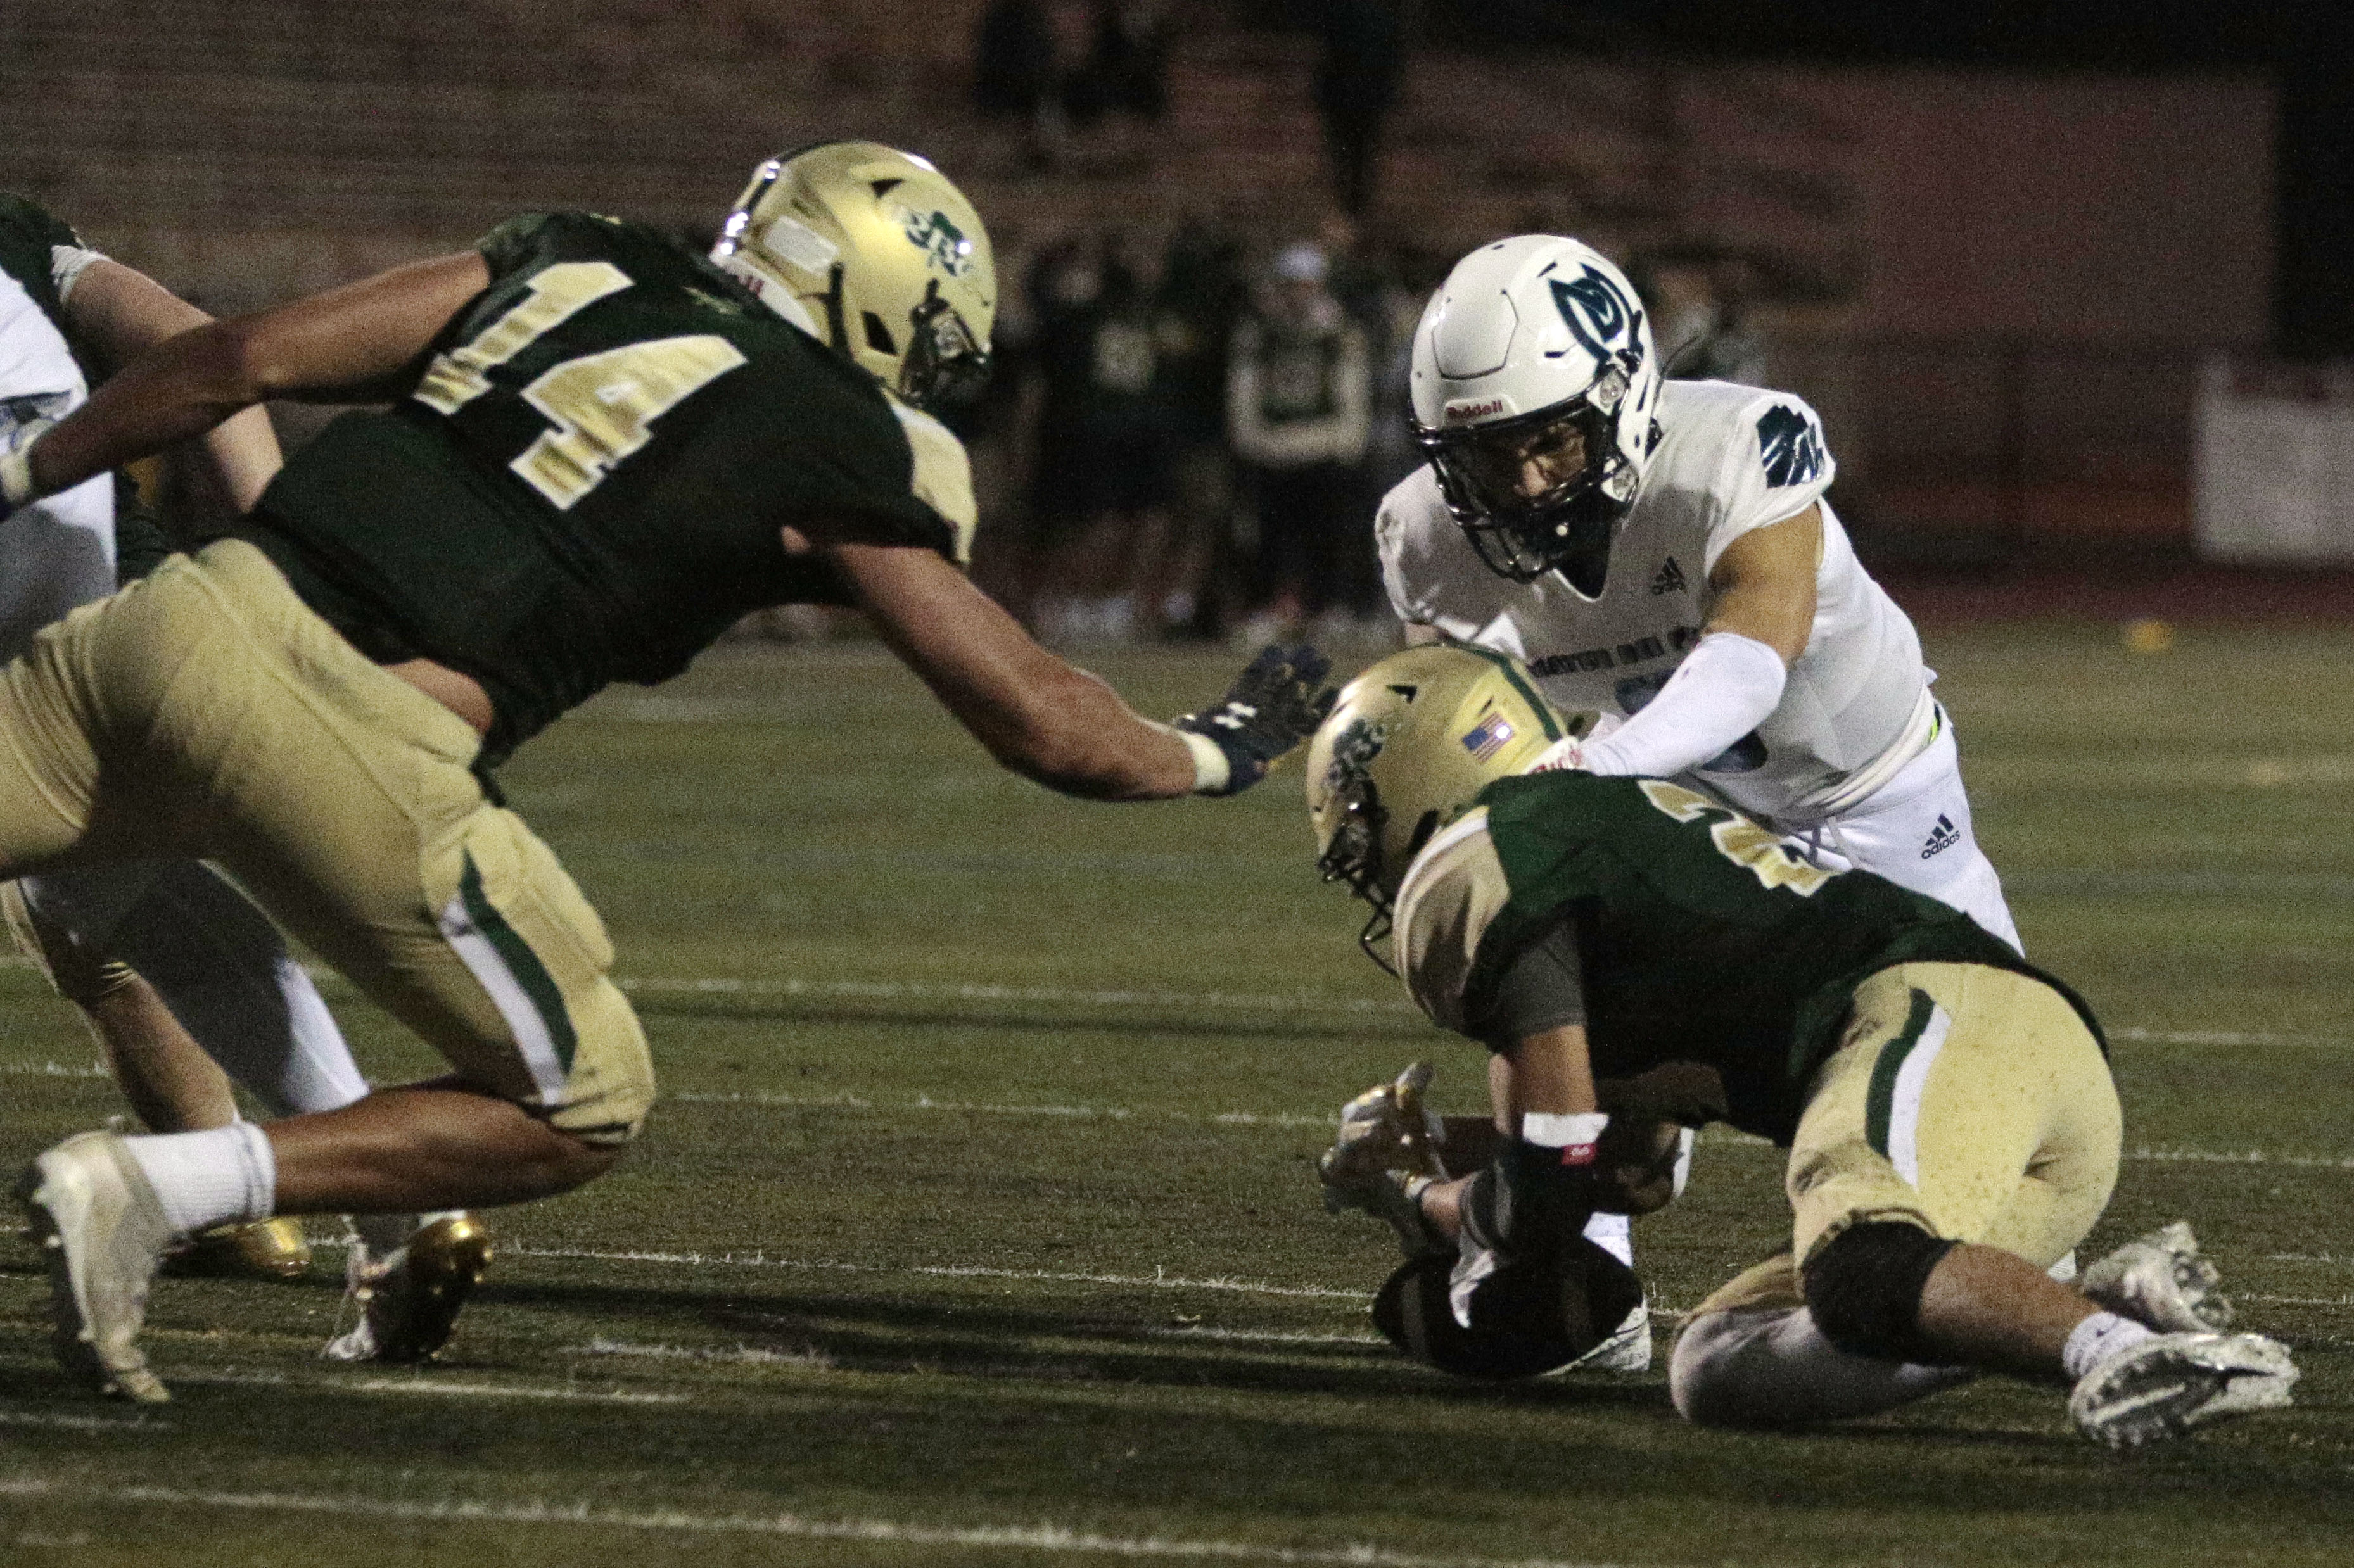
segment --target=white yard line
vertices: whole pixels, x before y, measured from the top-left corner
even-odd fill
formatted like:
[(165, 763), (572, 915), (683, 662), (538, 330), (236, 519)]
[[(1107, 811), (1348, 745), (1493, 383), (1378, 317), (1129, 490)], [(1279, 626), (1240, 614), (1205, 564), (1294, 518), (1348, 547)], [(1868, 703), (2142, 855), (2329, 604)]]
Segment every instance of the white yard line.
[(875, 1266), (772, 1256), (764, 1253), (679, 1253), (534, 1246), (503, 1243), (498, 1249), (503, 1255), (566, 1260), (647, 1263), (668, 1266), (779, 1269), (811, 1272), (1094, 1284), (1142, 1288), (1228, 1292), (1275, 1297), (1355, 1301), (1371, 1300), (1372, 1291), (1283, 1285), (1224, 1277), (1199, 1278), (1167, 1275), (1158, 1271), (1151, 1276), (1016, 1269), (981, 1266)]
[(118, 1432), (162, 1433), (172, 1430), (172, 1423), (139, 1417), (113, 1418), (37, 1411), (0, 1410), (0, 1425), (40, 1427), (83, 1432)]
[(829, 1370), (835, 1364), (832, 1357), (822, 1351), (781, 1351), (746, 1345), (699, 1347), (611, 1340), (600, 1336), (578, 1348), (575, 1353), (596, 1356), (634, 1358), (735, 1364), (781, 1365)]
[(953, 1527), (875, 1519), (818, 1519), (795, 1514), (716, 1515), (683, 1510), (603, 1507), (582, 1503), (484, 1503), (417, 1500), (289, 1492), (242, 1492), (162, 1487), (81, 1485), (18, 1475), (0, 1480), (0, 1496), (122, 1505), (160, 1505), (429, 1523), (556, 1525), (641, 1531), (862, 1542), (932, 1548), (989, 1549), (1130, 1558), (1337, 1565), (1341, 1568), (1610, 1568), (1606, 1564), (1558, 1560), (1428, 1555), (1394, 1552), (1364, 1542), (1292, 1547), (1213, 1539), (1110, 1535), (1054, 1524)]
[(527, 1399), (625, 1404), (673, 1404), (688, 1403), (693, 1396), (683, 1393), (662, 1393), (619, 1390), (599, 1391), (557, 1386), (472, 1383), (454, 1383), (421, 1378), (376, 1378), (347, 1383), (323, 1381), (321, 1386), (341, 1388), (365, 1393), (502, 1399)]

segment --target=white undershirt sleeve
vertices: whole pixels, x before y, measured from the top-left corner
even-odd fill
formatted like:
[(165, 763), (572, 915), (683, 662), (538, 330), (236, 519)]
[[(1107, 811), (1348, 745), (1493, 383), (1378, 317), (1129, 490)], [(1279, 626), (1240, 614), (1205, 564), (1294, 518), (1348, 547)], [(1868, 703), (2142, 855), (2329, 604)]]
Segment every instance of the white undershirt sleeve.
[(1760, 641), (1722, 630), (1704, 636), (1656, 696), (1607, 737), (1582, 747), (1584, 764), (1593, 773), (1614, 776), (1667, 776), (1682, 772), (1720, 755), (1755, 729), (1779, 705), (1788, 673), (1779, 653)]

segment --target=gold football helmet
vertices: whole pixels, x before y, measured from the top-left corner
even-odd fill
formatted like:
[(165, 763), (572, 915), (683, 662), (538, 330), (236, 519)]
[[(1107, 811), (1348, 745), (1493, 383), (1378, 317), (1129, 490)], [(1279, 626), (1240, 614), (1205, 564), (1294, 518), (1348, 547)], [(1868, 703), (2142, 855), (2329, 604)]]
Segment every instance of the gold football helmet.
[(1462, 812), (1486, 784), (1522, 772), (1553, 742), (1591, 731), (1595, 715), (1565, 715), (1545, 700), (1522, 665), (1503, 654), (1452, 642), (1413, 648), (1381, 660), (1348, 683), (1311, 742), (1306, 766), (1308, 807), (1319, 846), (1318, 868), (1327, 881), (1342, 881), (1374, 907), (1361, 940), (1375, 962), (1396, 893), (1413, 859), (1439, 829)]
[(870, 141), (822, 143), (762, 163), (727, 218), (711, 255), (774, 308), (826, 340), (902, 398), (918, 407), (952, 401), (986, 376), (998, 291), (991, 248), (980, 217), (963, 194), (927, 160)]

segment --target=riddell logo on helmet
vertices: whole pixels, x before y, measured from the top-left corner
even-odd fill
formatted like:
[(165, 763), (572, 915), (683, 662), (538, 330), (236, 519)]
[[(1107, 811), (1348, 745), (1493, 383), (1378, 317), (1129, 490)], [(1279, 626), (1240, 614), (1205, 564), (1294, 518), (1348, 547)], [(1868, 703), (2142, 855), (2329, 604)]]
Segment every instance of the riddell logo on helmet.
[(1451, 401), (1445, 406), (1443, 415), (1445, 422), (1449, 424), (1467, 423), (1507, 412), (1507, 400), (1500, 396), (1478, 399), (1465, 399)]

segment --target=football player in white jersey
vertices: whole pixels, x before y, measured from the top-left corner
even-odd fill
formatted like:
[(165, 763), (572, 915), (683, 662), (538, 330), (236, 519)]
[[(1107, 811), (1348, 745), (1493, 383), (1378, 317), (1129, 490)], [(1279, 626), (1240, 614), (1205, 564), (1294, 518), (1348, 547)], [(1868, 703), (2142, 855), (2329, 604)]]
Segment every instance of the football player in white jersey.
[[(2, 902), (20, 942), (86, 1015), (134, 1112), (156, 1134), (192, 1134), (237, 1120), (236, 1104), (217, 1060), (275, 1117), (336, 1109), (369, 1091), (317, 990), (266, 916), (215, 871), (198, 863), (157, 861), (37, 875), (8, 885)], [(22, 423), (60, 418), (87, 399), (92, 381), (158, 343), (211, 319), (145, 276), (86, 247), (69, 227), (28, 199), (0, 194), (0, 441)], [(451, 1319), (488, 1258), (485, 1234), (466, 1215), (366, 1216), (346, 1258), (355, 1321), (327, 1348), (336, 1359), (422, 1360), (440, 1349)], [(0, 544), (0, 660), (20, 653), (44, 625), (116, 589), (121, 557), (164, 553), (152, 524), (118, 510), (117, 475), (104, 474), (12, 513)], [(256, 408), (228, 421), (190, 448), (184, 478), (213, 505), (242, 512), (275, 475), (281, 457), (265, 412)], [(186, 1265), (205, 1271), (299, 1276), (310, 1260), (299, 1221), (278, 1219), (224, 1228), (196, 1244)]]
[(1423, 313), (1414, 345), (1412, 388), (1417, 440), (1432, 459), (1385, 497), (1376, 527), (1386, 586), (1412, 640), (1473, 642), (1522, 659), (1554, 704), (1624, 720), (1555, 748), (1546, 763), (1606, 774), (1679, 777), (1797, 837), (1828, 867), (1860, 866), (1961, 909), (2016, 948), (2019, 939), (1994, 869), (1976, 843), (1950, 723), (1932, 696), (1914, 626), (1861, 566), (1823, 495), (1837, 471), (1813, 410), (1793, 395), (1726, 383), (1664, 381), (1642, 305), (1620, 271), (1596, 250), (1565, 237), (1524, 236), (1487, 245), (1461, 260)]
[[(1824, 495), (1836, 471), (1815, 412), (1793, 395), (1727, 383), (1665, 381), (1642, 302), (1619, 270), (1594, 249), (1562, 236), (1521, 236), (1483, 246), (1461, 260), (1425, 309), (1414, 337), (1411, 387), (1416, 440), (1431, 460), (1387, 493), (1375, 526), (1385, 586), (1411, 641), (1452, 641), (1491, 648), (1523, 662), (1556, 706), (1606, 715), (1592, 736), (1559, 742), (1537, 766), (1680, 779), (1801, 840), (1810, 859), (1832, 870), (1860, 867), (1961, 909), (2015, 948), (2020, 944), (1995, 869), (1977, 844), (1950, 722), (1933, 696), (1913, 624), (1860, 565)], [(1649, 1325), (1635, 1319), (1590, 1364), (1638, 1371), (1649, 1362)], [(1624, 1259), (1632, 1255), (1624, 1216), (1597, 1214), (1588, 1236)]]

